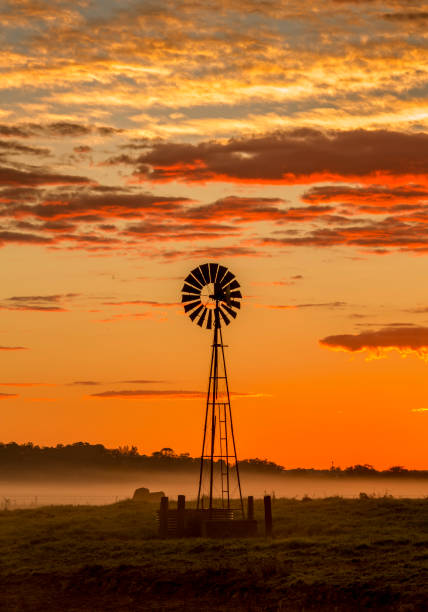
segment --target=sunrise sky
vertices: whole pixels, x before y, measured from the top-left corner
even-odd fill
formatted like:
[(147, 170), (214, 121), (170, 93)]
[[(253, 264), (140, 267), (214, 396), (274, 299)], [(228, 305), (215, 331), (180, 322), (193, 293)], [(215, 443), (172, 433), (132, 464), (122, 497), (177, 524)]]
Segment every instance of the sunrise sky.
[(323, 467), (369, 463), (380, 469), (396, 465), (428, 469), (426, 442), (428, 426), (428, 4), (419, 0), (139, 0), (3, 0), (0, 5), (1, 42), (0, 145), (0, 440), (49, 444), (85, 441), (111, 446), (134, 444), (146, 454), (168, 445), (178, 452), (200, 453), (211, 334), (191, 323), (179, 304), (182, 279), (197, 265), (213, 260), (229, 267), (241, 283), (243, 296), (241, 313), (225, 331), (239, 457), (264, 457), (290, 467)]

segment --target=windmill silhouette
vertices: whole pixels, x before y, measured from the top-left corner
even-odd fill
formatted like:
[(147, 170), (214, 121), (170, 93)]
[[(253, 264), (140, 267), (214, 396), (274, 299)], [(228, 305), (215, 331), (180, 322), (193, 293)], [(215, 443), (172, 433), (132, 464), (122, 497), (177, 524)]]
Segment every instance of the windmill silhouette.
[(216, 498), (221, 500), (221, 508), (226, 511), (230, 511), (233, 495), (239, 498), (241, 512), (244, 518), (244, 510), (232, 415), (223, 340), (222, 325), (228, 325), (237, 315), (242, 297), (239, 284), (234, 275), (224, 266), (214, 263), (206, 263), (193, 269), (186, 278), (182, 290), (182, 301), (185, 311), (193, 321), (203, 328), (213, 330), (213, 338), (204, 425), (197, 502), (197, 509), (204, 509), (204, 499), (208, 496), (208, 509), (213, 512)]

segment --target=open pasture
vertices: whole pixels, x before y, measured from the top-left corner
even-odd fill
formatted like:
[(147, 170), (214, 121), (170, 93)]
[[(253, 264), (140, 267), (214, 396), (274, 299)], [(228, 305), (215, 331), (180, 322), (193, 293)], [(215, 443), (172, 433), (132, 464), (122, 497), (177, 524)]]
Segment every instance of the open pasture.
[(428, 599), (428, 500), (380, 498), (347, 499), (329, 498), (320, 500), (277, 499), (274, 503), (274, 538), (263, 538), (263, 501), (256, 501), (256, 516), (260, 521), (260, 537), (251, 539), (209, 540), (199, 538), (159, 540), (154, 515), (158, 505), (126, 501), (106, 506), (52, 506), (26, 510), (0, 512), (0, 610), (38, 612), (54, 610), (70, 611), (197, 610), (330, 610), (426, 610)]

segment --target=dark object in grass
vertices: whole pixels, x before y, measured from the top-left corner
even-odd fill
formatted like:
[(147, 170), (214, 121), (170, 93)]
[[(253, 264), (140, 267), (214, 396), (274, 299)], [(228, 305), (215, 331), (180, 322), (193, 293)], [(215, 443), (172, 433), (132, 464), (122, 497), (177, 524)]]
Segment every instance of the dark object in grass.
[(154, 492), (150, 492), (149, 488), (141, 487), (134, 491), (133, 501), (144, 502), (150, 501), (151, 502), (159, 502), (165, 495), (164, 491)]

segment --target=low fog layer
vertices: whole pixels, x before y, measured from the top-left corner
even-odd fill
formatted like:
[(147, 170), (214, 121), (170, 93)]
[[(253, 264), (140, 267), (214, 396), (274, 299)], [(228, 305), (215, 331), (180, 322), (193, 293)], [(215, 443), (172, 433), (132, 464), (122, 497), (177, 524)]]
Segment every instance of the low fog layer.
[[(153, 491), (162, 491), (173, 500), (180, 494), (184, 494), (188, 500), (196, 499), (198, 480), (195, 474), (176, 474), (141, 473), (128, 475), (120, 480), (107, 482), (103, 479), (86, 481), (59, 482), (38, 480), (29, 482), (8, 480), (0, 482), (0, 508), (27, 507), (54, 504), (87, 504), (100, 505), (112, 503), (132, 497), (135, 489), (139, 487), (146, 487)], [(358, 497), (361, 492), (376, 496), (391, 495), (395, 497), (417, 498), (428, 497), (428, 480), (405, 478), (346, 478), (296, 477), (256, 475), (250, 477), (242, 475), (243, 496), (252, 495), (257, 498), (267, 494), (273, 494), (277, 497), (300, 498), (306, 496), (317, 498), (340, 496), (349, 498)], [(237, 491), (232, 491), (232, 496), (237, 496)]]

